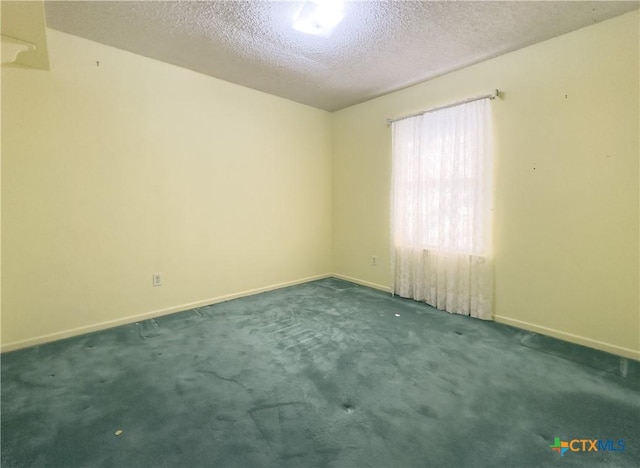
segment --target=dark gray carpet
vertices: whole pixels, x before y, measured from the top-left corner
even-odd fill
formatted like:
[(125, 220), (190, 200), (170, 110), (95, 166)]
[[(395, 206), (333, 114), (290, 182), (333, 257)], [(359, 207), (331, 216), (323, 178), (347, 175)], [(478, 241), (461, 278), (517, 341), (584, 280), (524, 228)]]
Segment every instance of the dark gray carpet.
[[(332, 278), (232, 301), (2, 355), (1, 467), (531, 467), (640, 466), (640, 363), (496, 324), (437, 311), (428, 306)], [(549, 447), (556, 439), (602, 439), (605, 450), (559, 454)], [(625, 450), (611, 451), (620, 439)]]

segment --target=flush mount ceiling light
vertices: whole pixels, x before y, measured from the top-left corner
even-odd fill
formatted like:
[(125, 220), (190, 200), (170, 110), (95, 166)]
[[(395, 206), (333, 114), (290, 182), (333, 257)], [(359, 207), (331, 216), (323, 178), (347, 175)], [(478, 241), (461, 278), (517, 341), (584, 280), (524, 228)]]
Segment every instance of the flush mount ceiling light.
[(343, 5), (341, 0), (310, 0), (305, 2), (300, 10), (294, 19), (293, 28), (304, 33), (326, 37), (329, 37), (335, 28), (343, 18)]

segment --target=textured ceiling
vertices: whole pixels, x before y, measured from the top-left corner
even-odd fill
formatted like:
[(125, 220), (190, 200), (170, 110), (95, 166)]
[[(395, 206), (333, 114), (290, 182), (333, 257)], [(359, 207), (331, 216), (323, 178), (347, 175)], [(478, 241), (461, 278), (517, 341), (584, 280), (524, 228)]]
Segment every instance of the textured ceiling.
[(344, 9), (345, 17), (329, 38), (311, 36), (292, 29), (292, 19), (303, 3), (288, 1), (197, 1), (165, 2), (153, 1), (117, 2), (113, 1), (45, 2), (47, 25), (52, 28), (326, 110), (334, 111), (499, 55), (593, 24), (638, 8), (638, 1), (569, 2), (397, 1), (346, 1)]

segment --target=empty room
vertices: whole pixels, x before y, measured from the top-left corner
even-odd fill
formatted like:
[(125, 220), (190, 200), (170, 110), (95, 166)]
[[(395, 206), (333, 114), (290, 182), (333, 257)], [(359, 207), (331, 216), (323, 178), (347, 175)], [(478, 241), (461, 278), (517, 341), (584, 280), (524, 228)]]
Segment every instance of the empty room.
[(1, 371), (0, 462), (4, 467), (639, 467), (640, 455), (640, 1), (306, 1), (1, 1)]

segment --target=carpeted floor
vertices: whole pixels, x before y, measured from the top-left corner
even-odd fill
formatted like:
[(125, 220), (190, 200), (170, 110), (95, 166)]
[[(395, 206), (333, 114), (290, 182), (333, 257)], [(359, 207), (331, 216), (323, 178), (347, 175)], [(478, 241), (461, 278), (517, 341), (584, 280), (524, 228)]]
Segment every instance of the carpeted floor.
[[(2, 355), (1, 467), (541, 467), (640, 467), (640, 363), (503, 326), (437, 311), (428, 306), (334, 279), (326, 279)], [(562, 455), (550, 448), (556, 438), (568, 442), (574, 439), (600, 439), (600, 451), (567, 451)]]

